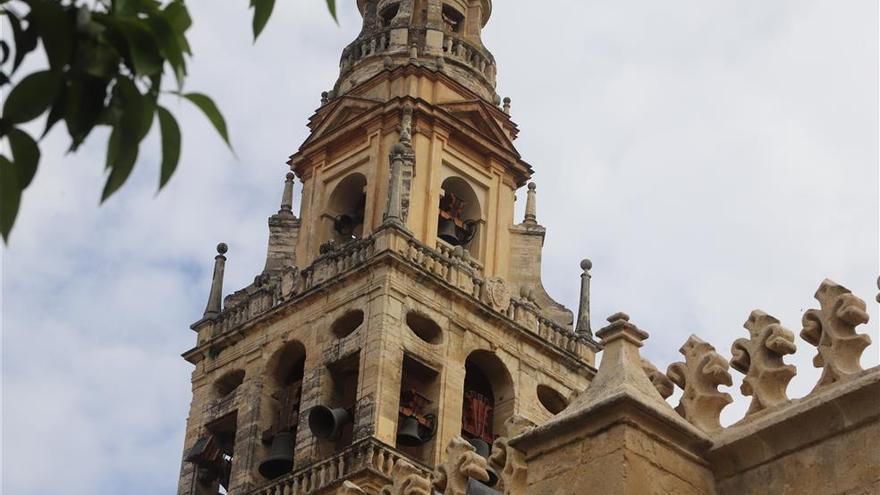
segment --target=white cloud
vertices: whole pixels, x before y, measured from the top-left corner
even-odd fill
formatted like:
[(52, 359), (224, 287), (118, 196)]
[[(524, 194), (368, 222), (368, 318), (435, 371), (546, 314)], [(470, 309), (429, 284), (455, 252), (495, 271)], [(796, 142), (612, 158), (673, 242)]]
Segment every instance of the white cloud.
[[(497, 4), (484, 39), (498, 60), (502, 93), (513, 97), (513, 116), (523, 130), (517, 147), (538, 172), (540, 221), (550, 229), (545, 250), (545, 286), (571, 307), (576, 307), (579, 259), (594, 259), (594, 327), (611, 312), (625, 310), (652, 335), (643, 352), (662, 367), (679, 358), (677, 348), (694, 332), (726, 354), (752, 308), (763, 308), (797, 332), (802, 311), (815, 306), (812, 294), (826, 275), (873, 302), (878, 261), (877, 3), (869, 0), (707, 3), (698, 0), (589, 2), (556, 1)], [(352, 2), (341, 5), (341, 30), (333, 25), (320, 1), (282, 3), (258, 44), (251, 43), (246, 2), (194, 2), (193, 44), (196, 56), (188, 89), (210, 93), (225, 112), (240, 161), (236, 161), (201, 116), (183, 103), (169, 102), (184, 128), (184, 152), (180, 170), (168, 188), (156, 197), (158, 143), (152, 135), (132, 180), (117, 197), (98, 209), (105, 139), (97, 135), (76, 155), (64, 156), (65, 139), (57, 129), (46, 142), (42, 167), (25, 201), (11, 247), (3, 252), (3, 489), (14, 495), (63, 490), (71, 494), (167, 493), (175, 489), (189, 396), (189, 366), (177, 356), (195, 342), (187, 325), (200, 316), (207, 294), (214, 243), (228, 241), (227, 291), (247, 285), (262, 266), (266, 239), (265, 218), (276, 210), (287, 158), (306, 137), (306, 120), (335, 79), (339, 54), (360, 28)], [(809, 345), (800, 340), (791, 395), (804, 395), (815, 381)], [(748, 401), (740, 400), (724, 414), (728, 422), (740, 417)], [(878, 364), (876, 343), (867, 351), (864, 365)], [(878, 342), (877, 324), (864, 328)]]

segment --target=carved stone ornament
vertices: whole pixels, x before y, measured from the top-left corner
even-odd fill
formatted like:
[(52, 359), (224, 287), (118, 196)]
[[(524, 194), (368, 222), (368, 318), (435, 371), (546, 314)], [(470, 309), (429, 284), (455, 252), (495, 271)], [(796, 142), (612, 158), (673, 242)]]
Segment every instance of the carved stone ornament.
[(757, 310), (752, 312), (744, 326), (750, 333), (750, 339), (739, 339), (734, 342), (731, 349), (732, 357), (730, 363), (733, 368), (746, 375), (741, 386), (741, 392), (747, 396), (752, 396), (752, 402), (745, 416), (748, 417), (768, 408), (788, 402), (786, 391), (789, 382), (796, 374), (796, 367), (783, 363), (783, 356), (794, 353), (796, 349), (794, 333), (783, 327), (778, 319), (761, 311)]
[(349, 481), (345, 481), (337, 490), (334, 495), (366, 495), (365, 491), (355, 484)]
[(649, 379), (664, 400), (673, 395), (674, 389), (674, 385), (670, 379), (650, 362), (646, 358), (641, 359), (642, 367)]
[(823, 373), (816, 387), (818, 388), (849, 379), (863, 371), (860, 362), (862, 352), (872, 343), (869, 336), (856, 333), (856, 327), (869, 321), (865, 302), (856, 296), (848, 289), (830, 280), (824, 280), (815, 295), (822, 309), (812, 309), (806, 312), (802, 320), (803, 328), (799, 336), (817, 348), (818, 352), (813, 361), (814, 367), (823, 368)]
[(527, 486), (527, 466), (524, 454), (520, 451), (514, 448), (509, 445), (509, 438), (502, 437), (495, 440), (489, 460), (489, 464), (498, 474), (499, 480), (494, 489), (506, 495), (517, 495), (525, 493)]
[(472, 445), (460, 437), (453, 437), (446, 449), (444, 462), (437, 467), (434, 476), (433, 487), (446, 495), (466, 495), (468, 478), (484, 482), (490, 479), (487, 469), (487, 460), (478, 454)]
[(718, 391), (718, 385), (732, 385), (732, 378), (728, 370), (729, 365), (725, 358), (718, 354), (713, 346), (692, 335), (680, 350), (686, 362), (677, 362), (669, 366), (667, 373), (670, 379), (685, 391), (676, 410), (682, 417), (704, 432), (711, 433), (721, 430), (720, 419), (721, 410), (733, 401), (729, 394)]
[(494, 309), (498, 311), (506, 311), (510, 304), (511, 300), (511, 293), (503, 279), (495, 277), (497, 278), (486, 278), (484, 288), (486, 302)]
[(422, 471), (417, 468), (407, 461), (400, 459), (395, 463), (391, 477), (394, 483), (385, 487), (380, 491), (379, 495), (432, 495), (432, 489), (430, 480), (423, 475)]

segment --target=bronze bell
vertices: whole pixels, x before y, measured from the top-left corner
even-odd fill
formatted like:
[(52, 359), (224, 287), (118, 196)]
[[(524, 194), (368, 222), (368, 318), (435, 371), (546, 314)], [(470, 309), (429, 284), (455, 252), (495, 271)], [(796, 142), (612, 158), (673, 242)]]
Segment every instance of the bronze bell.
[(457, 246), (461, 244), (458, 234), (456, 225), (454, 221), (440, 216), (438, 226), (438, 237), (448, 243), (454, 246)]
[(291, 431), (283, 431), (276, 434), (273, 440), (268, 457), (260, 464), (258, 469), (260, 474), (267, 479), (272, 480), (290, 472), (294, 466), (293, 453), (293, 437)]
[(325, 440), (334, 440), (338, 439), (342, 432), (343, 427), (348, 423), (352, 421), (352, 417), (346, 409), (342, 408), (332, 408), (325, 406), (316, 406), (310, 411), (308, 421), (310, 430), (317, 438)]
[(419, 429), (419, 422), (414, 416), (404, 416), (399, 426), (396, 439), (398, 444), (405, 447), (414, 447), (422, 445), (426, 440), (422, 438)]
[[(482, 457), (486, 458), (488, 463), (491, 452), (491, 445), (481, 438), (471, 438), (467, 441), (476, 449), (476, 453)], [(499, 478), (494, 469), (487, 465), (487, 471), (490, 479), (484, 484), (490, 488), (497, 484)]]

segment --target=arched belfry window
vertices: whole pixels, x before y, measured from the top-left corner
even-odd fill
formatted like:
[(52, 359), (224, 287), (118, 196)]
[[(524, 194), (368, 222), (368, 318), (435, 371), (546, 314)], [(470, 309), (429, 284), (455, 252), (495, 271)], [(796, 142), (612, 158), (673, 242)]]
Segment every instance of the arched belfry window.
[(510, 374), (503, 362), (494, 353), (487, 351), (475, 351), (468, 356), (465, 365), (465, 378), (461, 430), (462, 436), (476, 446), (479, 451), (491, 445), (502, 432), (505, 421), (513, 415), (515, 402), (513, 382)]
[(443, 182), (442, 189), (443, 193), (439, 201), (439, 211), (437, 237), (452, 246), (461, 246), (468, 250), (472, 256), (479, 257), (480, 234), (479, 229), (482, 216), (479, 199), (470, 184), (460, 177), (450, 177)]
[(324, 240), (330, 240), (343, 244), (362, 237), (365, 218), (366, 196), (367, 181), (365, 175), (354, 173), (345, 178), (337, 184), (329, 198), (324, 217), (329, 230)]
[(464, 17), (457, 9), (445, 3), (442, 8), (442, 19), (445, 31), (453, 33), (459, 33), (463, 32), (464, 22)]
[(264, 396), (262, 415), (264, 452), (257, 471), (265, 478), (274, 479), (291, 471), (293, 467), (293, 457), (299, 421), (301, 399), (305, 360), (305, 348), (301, 343), (294, 341), (286, 345), (274, 354), (269, 362), (265, 379)]
[(392, 21), (397, 15), (399, 11), (400, 2), (391, 2), (381, 7), (380, 16), (382, 22), (382, 26), (385, 28), (390, 27)]

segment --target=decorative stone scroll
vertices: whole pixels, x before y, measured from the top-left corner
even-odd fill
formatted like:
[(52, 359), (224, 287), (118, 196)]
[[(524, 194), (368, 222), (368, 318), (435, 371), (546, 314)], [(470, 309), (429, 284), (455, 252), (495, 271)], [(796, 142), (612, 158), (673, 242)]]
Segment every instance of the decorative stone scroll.
[(506, 495), (517, 495), (525, 493), (527, 486), (527, 466), (524, 454), (520, 451), (514, 448), (509, 445), (509, 438), (505, 437), (500, 437), (494, 441), (491, 455), (489, 459), (489, 464), (498, 474), (498, 483), (492, 488)]
[(741, 392), (747, 396), (752, 396), (752, 401), (746, 415), (748, 417), (764, 410), (789, 401), (785, 391), (789, 382), (796, 374), (796, 367), (783, 363), (783, 356), (796, 352), (795, 338), (793, 332), (783, 327), (778, 319), (759, 310), (754, 310), (744, 325), (750, 333), (750, 339), (739, 339), (734, 342), (731, 349), (732, 357), (729, 364), (736, 370), (746, 375), (741, 386)]
[(821, 309), (812, 309), (806, 312), (802, 320), (803, 327), (800, 336), (810, 344), (817, 347), (818, 352), (813, 361), (814, 367), (823, 368), (823, 372), (816, 389), (838, 382), (846, 380), (864, 371), (859, 362), (862, 354), (872, 341), (867, 335), (856, 333), (856, 327), (869, 321), (865, 302), (856, 296), (848, 289), (830, 280), (825, 279), (814, 296), (820, 303)]
[(674, 393), (674, 385), (668, 376), (654, 366), (651, 362), (642, 357), (641, 362), (642, 368), (645, 372), (651, 382), (664, 400), (669, 398)]
[(692, 335), (680, 350), (686, 361), (671, 364), (666, 372), (669, 378), (684, 391), (679, 405), (675, 410), (685, 419), (698, 428), (710, 434), (721, 430), (720, 413), (733, 400), (729, 394), (718, 391), (718, 385), (732, 385), (732, 378), (728, 370), (729, 366), (724, 357), (717, 353), (714, 347), (697, 337)]
[(487, 469), (487, 460), (478, 454), (472, 445), (460, 437), (454, 437), (447, 446), (445, 453), (445, 461), (438, 466), (434, 474), (433, 487), (446, 495), (466, 495), (468, 479), (472, 479), (484, 482), (490, 479)]
[(399, 459), (394, 466), (391, 476), (393, 484), (385, 487), (380, 491), (379, 495), (432, 495), (431, 481), (427, 478), (423, 476), (422, 471), (403, 459)]

